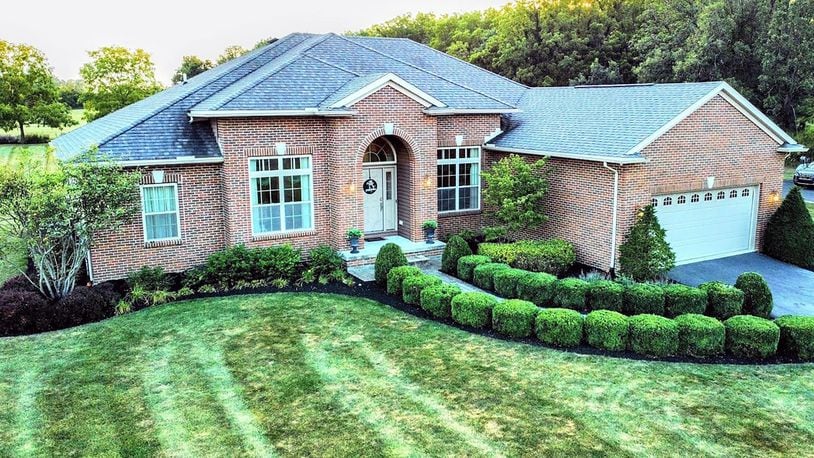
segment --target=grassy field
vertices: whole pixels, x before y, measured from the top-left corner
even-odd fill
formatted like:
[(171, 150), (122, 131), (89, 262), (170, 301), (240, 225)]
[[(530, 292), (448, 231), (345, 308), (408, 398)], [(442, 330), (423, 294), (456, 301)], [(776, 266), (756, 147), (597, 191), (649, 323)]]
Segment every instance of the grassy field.
[[(80, 109), (71, 110), (71, 117), (78, 123), (74, 125), (63, 129), (56, 129), (44, 126), (34, 125), (30, 126), (26, 126), (26, 135), (47, 135), (52, 138), (54, 138), (62, 133), (70, 131), (86, 123), (83, 117), (84, 110)], [(13, 149), (17, 147), (22, 147), (32, 149), (45, 151), (45, 144), (28, 144), (26, 145), (0, 145), (0, 161), (6, 160)], [(16, 136), (20, 133), (16, 130), (7, 131), (0, 129), (0, 135), (12, 135)]]
[(331, 295), (279, 294), (189, 301), (158, 307), (76, 329), (32, 337), (0, 339), (0, 452), (0, 456), (102, 455), (107, 456), (303, 456), (366, 456), (713, 455), (770, 456), (810, 454), (814, 434), (814, 365), (756, 366), (721, 366), (640, 361), (576, 354), (487, 338), (411, 316), (371, 301)]

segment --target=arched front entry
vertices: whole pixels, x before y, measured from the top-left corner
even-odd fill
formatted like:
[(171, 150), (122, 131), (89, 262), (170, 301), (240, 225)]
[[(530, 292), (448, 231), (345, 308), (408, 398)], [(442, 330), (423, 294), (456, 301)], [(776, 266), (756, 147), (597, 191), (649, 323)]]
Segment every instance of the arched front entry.
[(397, 156), (396, 149), (391, 141), (382, 136), (370, 143), (363, 155), (363, 167), (362, 188), (364, 199), (364, 230), (365, 234), (391, 233), (397, 231), (398, 213), (397, 186)]

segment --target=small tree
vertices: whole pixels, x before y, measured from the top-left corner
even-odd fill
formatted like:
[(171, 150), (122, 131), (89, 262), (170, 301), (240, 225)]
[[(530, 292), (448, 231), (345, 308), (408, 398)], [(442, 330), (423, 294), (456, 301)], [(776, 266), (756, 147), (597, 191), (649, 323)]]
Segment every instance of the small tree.
[[(47, 167), (42, 160), (29, 154), (14, 165), (0, 168), (0, 215), (3, 215), (2, 230), (12, 238), (19, 240), (33, 261), (36, 276), (20, 271), (48, 298), (64, 297), (74, 289), (77, 275), (82, 267), (96, 234), (101, 231), (114, 229), (135, 215), (138, 203), (137, 186), (138, 174), (125, 171), (115, 164), (102, 158), (94, 151), (79, 156), (72, 160)], [(0, 252), (4, 261), (10, 259), (8, 247), (2, 246)]]
[(544, 159), (529, 163), (518, 155), (510, 155), (505, 157), (492, 166), (490, 170), (482, 173), (486, 186), (483, 192), (483, 200), (486, 205), (487, 213), (498, 225), (485, 229), (487, 239), (494, 240), (518, 231), (534, 229), (542, 225), (548, 219), (543, 213), (543, 199), (548, 188), (547, 175), (545, 169), (546, 163)]
[(177, 84), (184, 81), (184, 77), (191, 78), (214, 67), (211, 61), (207, 59), (202, 59), (196, 56), (183, 56), (181, 65), (176, 71), (172, 78), (172, 83)]
[(638, 213), (636, 221), (627, 236), (625, 241), (620, 247), (619, 265), (621, 273), (639, 281), (655, 280), (664, 275), (675, 266), (675, 255), (665, 238), (665, 231), (659, 224), (653, 205), (648, 205)]
[(765, 230), (763, 250), (765, 254), (774, 258), (809, 269), (814, 268), (814, 223), (811, 216), (806, 207), (799, 188), (795, 186), (789, 193), (774, 214), (770, 217)]

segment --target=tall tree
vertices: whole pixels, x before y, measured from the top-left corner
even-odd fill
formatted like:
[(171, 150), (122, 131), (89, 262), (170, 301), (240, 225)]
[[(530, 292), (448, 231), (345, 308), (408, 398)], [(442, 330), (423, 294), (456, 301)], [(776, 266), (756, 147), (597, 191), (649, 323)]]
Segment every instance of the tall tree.
[(85, 117), (89, 120), (97, 119), (123, 107), (138, 101), (160, 91), (162, 87), (155, 77), (155, 69), (149, 53), (141, 49), (129, 50), (123, 47), (104, 47), (88, 53), (92, 61), (82, 66), (80, 73), (84, 81), (87, 91), (83, 98), (86, 110)]
[(222, 64), (238, 57), (239, 57), (249, 51), (241, 46), (237, 45), (233, 45), (227, 47), (222, 54), (218, 57), (217, 62), (218, 65)]
[(61, 102), (58, 86), (44, 55), (34, 47), (23, 44), (14, 44), (0, 40), (0, 127), (8, 130), (17, 128), (19, 132), (19, 143), (25, 143), (25, 125), (38, 124), (56, 128), (73, 124), (69, 107)]
[(73, 80), (59, 81), (59, 88), (60, 100), (71, 108), (74, 109), (81, 109), (83, 106), (81, 100), (85, 91), (83, 81), (78, 79), (71, 79)]
[(189, 78), (193, 77), (214, 67), (210, 60), (204, 60), (196, 56), (183, 56), (181, 65), (176, 71), (172, 78), (172, 82), (175, 84), (184, 81), (184, 77)]

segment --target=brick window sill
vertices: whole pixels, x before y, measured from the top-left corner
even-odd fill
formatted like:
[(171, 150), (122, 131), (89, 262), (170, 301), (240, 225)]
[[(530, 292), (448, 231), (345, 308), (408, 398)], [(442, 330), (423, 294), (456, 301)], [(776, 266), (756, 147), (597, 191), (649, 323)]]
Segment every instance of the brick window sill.
[(438, 216), (438, 220), (450, 217), (470, 216), (482, 214), (482, 210), (464, 210), (460, 211), (454, 211), (439, 213)]
[(177, 239), (164, 240), (156, 241), (150, 241), (144, 242), (144, 248), (158, 248), (162, 247), (182, 245), (183, 241), (179, 238)]
[(307, 230), (303, 231), (296, 231), (280, 233), (273, 234), (255, 235), (251, 237), (251, 241), (260, 241), (277, 240), (311, 236), (316, 235), (316, 230)]

